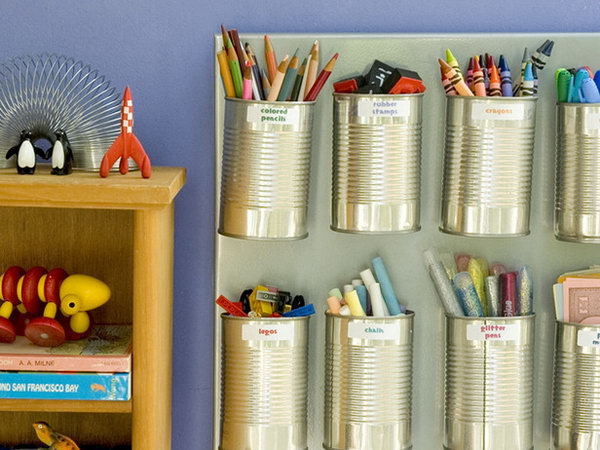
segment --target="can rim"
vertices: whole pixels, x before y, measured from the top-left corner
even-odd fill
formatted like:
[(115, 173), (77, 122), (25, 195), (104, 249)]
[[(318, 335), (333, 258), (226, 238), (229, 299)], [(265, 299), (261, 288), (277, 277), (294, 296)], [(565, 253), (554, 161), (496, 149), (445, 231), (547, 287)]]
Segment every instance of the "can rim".
[(581, 323), (569, 322), (557, 320), (555, 320), (556, 325), (560, 325), (564, 326), (565, 325), (570, 326), (576, 328), (591, 328), (600, 329), (600, 324), (585, 324)]
[(445, 312), (444, 314), (447, 319), (451, 319), (468, 321), (472, 322), (491, 321), (507, 321), (505, 320), (514, 321), (524, 321), (534, 319), (536, 316), (536, 312), (529, 315), (524, 316), (502, 317), (475, 317), (459, 316), (455, 316)]
[(337, 314), (332, 313), (329, 311), (325, 311), (324, 315), (342, 320), (351, 321), (355, 320), (366, 321), (371, 321), (375, 322), (389, 320), (406, 320), (415, 316), (414, 312), (408, 309), (405, 314), (393, 316), (344, 316)]
[(408, 94), (374, 94), (352, 93), (339, 93), (333, 92), (332, 95), (335, 99), (337, 97), (362, 98), (374, 98), (379, 97), (390, 98), (401, 98), (422, 97), (425, 95), (425, 92)]
[(248, 105), (253, 104), (273, 105), (286, 106), (311, 106), (316, 104), (316, 100), (314, 101), (278, 101), (256, 100), (242, 99), (235, 97), (225, 97), (225, 102), (238, 102), (248, 104)]
[(485, 96), (487, 97), (473, 96), (469, 96), (449, 95), (445, 94), (446, 100), (451, 99), (460, 99), (466, 101), (499, 102), (518, 102), (522, 101), (527, 102), (535, 102), (538, 100), (539, 96), (519, 97), (503, 97), (499, 96), (497, 97), (493, 97)]
[(228, 313), (224, 312), (220, 314), (222, 319), (232, 320), (236, 320), (248, 322), (260, 322), (291, 321), (299, 321), (306, 320), (310, 319), (311, 315), (303, 316), (283, 317), (259, 317), (255, 318), (247, 317), (233, 316)]
[(582, 103), (564, 102), (560, 102), (556, 101), (556, 106), (565, 107), (584, 107), (582, 108), (591, 107), (596, 107), (596, 108), (600, 107), (600, 103)]

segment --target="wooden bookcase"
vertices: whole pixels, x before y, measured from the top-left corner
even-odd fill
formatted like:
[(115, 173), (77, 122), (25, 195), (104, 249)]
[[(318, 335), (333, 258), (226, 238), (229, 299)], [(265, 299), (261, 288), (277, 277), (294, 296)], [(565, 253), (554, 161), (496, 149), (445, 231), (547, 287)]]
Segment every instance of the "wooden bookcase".
[(34, 176), (17, 175), (15, 170), (0, 170), (0, 217), (2, 242), (0, 246), (0, 272), (15, 264), (28, 268), (39, 264), (47, 268), (64, 267), (68, 272), (89, 274), (105, 281), (112, 289), (111, 301), (91, 314), (97, 323), (133, 323), (133, 356), (132, 399), (126, 402), (22, 400), (0, 400), (0, 444), (10, 445), (37, 442), (31, 423), (41, 420), (47, 421), (56, 429), (72, 437), (80, 444), (131, 445), (134, 450), (171, 449), (171, 382), (172, 342), (173, 226), (174, 198), (185, 183), (184, 168), (154, 167), (151, 179), (143, 179), (138, 171), (124, 176), (115, 173), (104, 179), (93, 173), (76, 172), (68, 176), (51, 176), (47, 166), (39, 166)]

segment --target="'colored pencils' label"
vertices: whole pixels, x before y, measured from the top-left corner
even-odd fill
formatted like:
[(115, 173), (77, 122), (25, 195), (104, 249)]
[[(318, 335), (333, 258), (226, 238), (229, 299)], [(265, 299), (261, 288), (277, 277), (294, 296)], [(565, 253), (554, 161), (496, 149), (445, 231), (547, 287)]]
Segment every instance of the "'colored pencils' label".
[[(400, 334), (399, 323), (355, 322), (350, 322), (348, 325), (348, 338), (366, 340), (381, 340), (390, 341), (399, 339)], [(368, 345), (366, 342), (362, 345)]]
[(269, 123), (287, 125), (297, 125), (299, 121), (299, 111), (297, 108), (279, 107), (281, 106), (274, 107), (266, 105), (250, 105), (247, 110), (247, 122), (264, 124)]
[(518, 325), (514, 324), (490, 324), (486, 325), (470, 324), (467, 327), (467, 339), (470, 341), (517, 341), (519, 334)]
[(583, 329), (578, 331), (577, 336), (577, 345), (581, 347), (600, 347), (600, 333), (596, 331), (592, 330), (587, 330)]
[(292, 324), (276, 324), (272, 325), (258, 324), (244, 324), (242, 328), (242, 339), (248, 341), (288, 341), (292, 339)]
[(407, 117), (410, 113), (410, 104), (408, 101), (394, 100), (382, 100), (360, 99), (358, 103), (357, 112), (360, 117)]
[(488, 103), (474, 103), (472, 106), (472, 120), (523, 120), (525, 115), (525, 104), (499, 103), (495, 103), (492, 105)]
[(600, 113), (587, 113), (585, 116), (585, 125), (587, 129), (600, 129)]

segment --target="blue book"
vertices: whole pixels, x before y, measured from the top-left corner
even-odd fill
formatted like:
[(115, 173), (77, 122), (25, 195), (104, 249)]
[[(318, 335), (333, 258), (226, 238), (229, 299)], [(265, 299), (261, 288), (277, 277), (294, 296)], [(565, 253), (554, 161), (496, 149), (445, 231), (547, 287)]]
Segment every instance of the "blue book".
[(131, 385), (130, 373), (65, 373), (43, 372), (0, 372), (0, 398), (7, 399), (35, 399), (58, 400), (119, 400), (124, 401), (130, 399)]

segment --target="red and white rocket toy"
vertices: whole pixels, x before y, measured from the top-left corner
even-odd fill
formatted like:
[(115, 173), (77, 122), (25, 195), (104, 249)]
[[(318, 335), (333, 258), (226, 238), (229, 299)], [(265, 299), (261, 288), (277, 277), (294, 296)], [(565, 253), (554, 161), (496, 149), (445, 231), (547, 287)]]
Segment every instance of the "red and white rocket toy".
[(107, 177), (111, 168), (115, 163), (117, 159), (121, 158), (119, 168), (120, 174), (125, 174), (129, 171), (128, 160), (130, 157), (135, 161), (141, 171), (143, 177), (148, 179), (151, 175), (151, 165), (150, 160), (144, 150), (143, 146), (133, 132), (133, 106), (132, 99), (129, 87), (125, 87), (123, 96), (121, 118), (121, 133), (106, 152), (101, 162), (100, 173), (100, 177)]

